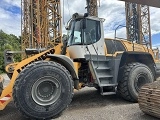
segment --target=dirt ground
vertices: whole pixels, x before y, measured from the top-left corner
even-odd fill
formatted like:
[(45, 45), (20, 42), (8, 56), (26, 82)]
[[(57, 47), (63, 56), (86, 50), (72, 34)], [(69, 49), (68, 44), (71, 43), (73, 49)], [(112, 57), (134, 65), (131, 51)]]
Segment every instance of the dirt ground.
[[(131, 103), (124, 100), (120, 98), (116, 95), (108, 96), (102, 96), (98, 93), (96, 89), (92, 88), (85, 88), (79, 91), (76, 91), (71, 104), (69, 105), (68, 109), (64, 111), (62, 115), (58, 118), (55, 120), (159, 120), (159, 119), (149, 116), (141, 112), (137, 103)], [(15, 107), (12, 101), (3, 111), (0, 111), (0, 120), (26, 120), (19, 112)]]

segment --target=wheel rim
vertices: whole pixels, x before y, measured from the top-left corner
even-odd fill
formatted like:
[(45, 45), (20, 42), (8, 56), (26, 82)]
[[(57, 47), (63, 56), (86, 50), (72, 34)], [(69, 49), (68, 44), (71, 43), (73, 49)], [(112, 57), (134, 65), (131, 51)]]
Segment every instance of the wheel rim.
[(37, 80), (32, 87), (32, 97), (34, 101), (38, 104), (43, 106), (50, 105), (54, 103), (55, 103), (60, 96), (61, 94), (61, 85), (59, 81), (55, 78), (49, 77), (49, 76), (47, 77), (43, 77)]
[(135, 82), (135, 88), (138, 93), (140, 89), (144, 84), (146, 84), (148, 80), (147, 79), (146, 75), (142, 74), (138, 74), (140, 75), (137, 75)]

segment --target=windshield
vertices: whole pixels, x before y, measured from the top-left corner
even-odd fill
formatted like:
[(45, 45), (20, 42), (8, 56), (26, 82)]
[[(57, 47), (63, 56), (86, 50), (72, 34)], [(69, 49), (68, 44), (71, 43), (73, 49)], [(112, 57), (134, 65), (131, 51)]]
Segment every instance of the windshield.
[(92, 44), (98, 41), (99, 39), (100, 41), (101, 35), (100, 21), (93, 20), (89, 19), (86, 19), (86, 28), (84, 29), (82, 29), (82, 26), (81, 28), (83, 20), (81, 19), (79, 19), (77, 20), (72, 21), (72, 24), (70, 32), (68, 44), (69, 46), (72, 45), (87, 45)]

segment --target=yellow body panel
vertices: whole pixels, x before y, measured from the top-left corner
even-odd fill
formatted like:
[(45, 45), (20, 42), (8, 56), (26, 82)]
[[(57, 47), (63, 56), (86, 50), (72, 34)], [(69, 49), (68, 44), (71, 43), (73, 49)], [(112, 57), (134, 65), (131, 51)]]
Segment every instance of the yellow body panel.
[[(142, 45), (140, 44), (134, 43), (127, 41), (122, 40), (123, 45), (125, 46), (127, 51), (131, 51), (140, 52), (146, 52), (151, 54), (155, 62), (153, 50), (149, 48), (148, 49), (146, 45)], [(134, 48), (134, 49), (133, 50), (133, 48)]]
[[(156, 58), (155, 60), (154, 54), (152, 49), (146, 47), (146, 45), (142, 45), (135, 43), (129, 42), (131, 41), (123, 40), (118, 40), (116, 41), (120, 41), (123, 45), (126, 51), (130, 51), (141, 52), (146, 52), (151, 54), (155, 62), (158, 60)], [(115, 52), (113, 55), (111, 54), (106, 54), (106, 56), (113, 56), (117, 56), (117, 54), (125, 52), (123, 51), (117, 51), (119, 52)], [(107, 38), (107, 39), (104, 40), (113, 40), (115, 39), (111, 39)], [(107, 52), (107, 49), (106, 50)]]
[[(58, 44), (54, 49), (55, 49), (55, 53), (53, 54), (56, 54), (60, 55), (61, 53), (61, 49), (63, 45), (62, 43)], [(78, 70), (81, 65), (79, 62), (73, 62), (75, 70), (78, 76)], [(64, 56), (70, 57), (68, 50), (66, 50), (66, 55)]]
[(61, 49), (63, 45), (64, 44), (60, 43), (58, 45), (54, 47), (55, 52), (53, 53), (56, 54), (61, 54)]

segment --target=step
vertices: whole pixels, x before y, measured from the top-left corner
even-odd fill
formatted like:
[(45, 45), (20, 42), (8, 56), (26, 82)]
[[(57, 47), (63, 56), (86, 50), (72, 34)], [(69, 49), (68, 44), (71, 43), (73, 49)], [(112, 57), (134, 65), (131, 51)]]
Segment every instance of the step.
[(97, 77), (100, 79), (101, 78), (113, 78), (113, 75), (98, 75)]
[(104, 85), (112, 84), (109, 82), (111, 82), (113, 77), (100, 77), (98, 78), (101, 85), (102, 84), (106, 84)]
[(104, 77), (109, 77), (109, 79), (112, 75), (113, 77), (111, 69), (96, 69), (97, 75), (98, 76), (101, 78)]
[(109, 67), (103, 66), (99, 66), (98, 68), (95, 66), (94, 66), (96, 70), (111, 70), (111, 68)]
[(115, 92), (105, 92), (101, 93), (101, 95), (113, 95), (117, 93)]
[(93, 61), (93, 63), (92, 63), (94, 66), (94, 68), (97, 68), (97, 65), (99, 69), (99, 67), (102, 68), (100, 67), (105, 68), (103, 67), (108, 68), (109, 68), (109, 66), (107, 62), (105, 61), (101, 62)]

